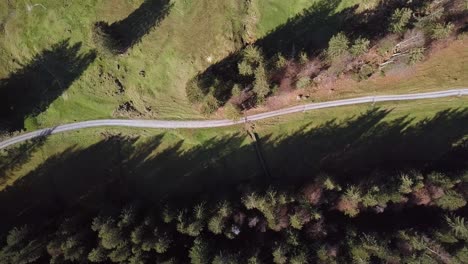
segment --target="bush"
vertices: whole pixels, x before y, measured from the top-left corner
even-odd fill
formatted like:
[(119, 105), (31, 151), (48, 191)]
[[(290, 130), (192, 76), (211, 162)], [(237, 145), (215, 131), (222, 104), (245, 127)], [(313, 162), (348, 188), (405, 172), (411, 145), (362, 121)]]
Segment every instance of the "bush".
[(291, 256), (290, 264), (305, 264), (309, 263), (307, 258), (307, 254), (303, 252), (300, 252), (300, 253), (292, 257)]
[(88, 255), (88, 260), (91, 262), (95, 263), (104, 262), (107, 258), (106, 252), (104, 248), (100, 247), (99, 247), (91, 250), (91, 251)]
[(238, 65), (238, 70), (240, 74), (245, 76), (249, 76), (253, 75), (254, 71), (254, 70), (252, 66), (248, 61), (244, 60), (242, 60)]
[(448, 38), (453, 31), (454, 27), (455, 26), (451, 23), (443, 24), (441, 23), (436, 23), (433, 27), (431, 31), (431, 38), (438, 40)]
[(396, 9), (393, 14), (391, 18), (390, 27), (390, 31), (394, 33), (399, 33), (399, 34), (403, 33), (406, 29), (412, 16), (412, 10), (408, 8), (403, 8), (399, 9)]
[(227, 103), (224, 109), (224, 111), (225, 117), (232, 120), (236, 121), (240, 119), (242, 117), (242, 113), (240, 109), (235, 105), (231, 103)]
[(377, 51), (380, 54), (378, 55), (384, 56), (388, 54), (389, 53), (393, 52), (393, 50), (396, 44), (397, 44), (395, 40), (391, 38), (385, 38), (379, 43)]
[(368, 39), (362, 38), (358, 38), (351, 47), (350, 49), (350, 53), (355, 57), (359, 56), (367, 52), (369, 48), (370, 42)]
[(202, 114), (207, 115), (214, 113), (218, 108), (219, 106), (219, 102), (217, 98), (211, 93), (210, 93), (205, 99), (201, 107), (201, 110)]
[(276, 56), (276, 58), (275, 65), (276, 69), (280, 69), (284, 68), (287, 64), (287, 61), (285, 57), (280, 53), (279, 52)]
[(299, 63), (303, 65), (307, 63), (309, 60), (307, 53), (303, 52), (301, 52), (299, 56)]
[(309, 86), (311, 82), (311, 79), (309, 77), (305, 76), (306, 77), (301, 77), (296, 83), (296, 88), (303, 88)]
[(240, 85), (238, 84), (234, 84), (234, 85), (231, 92), (232, 96), (236, 96), (236, 97), (241, 95), (242, 94), (242, 90)]
[(249, 63), (259, 63), (263, 62), (263, 56), (261, 50), (256, 47), (252, 45), (248, 45), (243, 51), (242, 53), (244, 60), (248, 62)]
[(414, 183), (412, 179), (407, 175), (402, 175), (401, 178), (401, 182), (399, 188), (399, 192), (405, 194), (411, 193), (412, 191), (412, 187)]
[(436, 199), (436, 204), (442, 208), (443, 209), (453, 211), (458, 209), (466, 205), (466, 201), (462, 195), (455, 191), (451, 190), (450, 190), (446, 192), (446, 194), (437, 200)]
[(296, 213), (291, 215), (290, 214), (289, 220), (292, 227), (299, 230), (302, 229), (304, 223), (303, 222), (300, 215)]
[(108, 23), (102, 21), (98, 21), (93, 26), (93, 40), (96, 45), (100, 51), (106, 55), (115, 55), (124, 53), (127, 50), (122, 45), (121, 41), (118, 40), (118, 37), (115, 36), (116, 34)]
[(424, 48), (414, 48), (409, 51), (409, 55), (408, 64), (413, 65), (423, 60), (424, 58)]
[(340, 32), (331, 38), (328, 44), (327, 54), (331, 60), (332, 59), (333, 59), (341, 56), (345, 54), (347, 51), (349, 47), (349, 40), (347, 37), (344, 33)]
[(192, 79), (186, 86), (186, 95), (190, 103), (198, 103), (202, 101), (205, 96), (204, 92), (198, 84), (198, 80), (196, 79)]
[(195, 264), (202, 264), (209, 263), (209, 252), (206, 243), (199, 239), (195, 239), (194, 243), (189, 252), (190, 263)]
[(255, 74), (255, 78), (253, 90), (257, 96), (257, 100), (259, 103), (263, 102), (266, 97), (270, 92), (270, 87), (268, 82), (266, 73), (265, 69), (263, 65), (261, 65), (256, 69)]
[(369, 78), (375, 71), (374, 67), (368, 64), (363, 64), (365, 65), (362, 65), (359, 71), (359, 80), (365, 80)]

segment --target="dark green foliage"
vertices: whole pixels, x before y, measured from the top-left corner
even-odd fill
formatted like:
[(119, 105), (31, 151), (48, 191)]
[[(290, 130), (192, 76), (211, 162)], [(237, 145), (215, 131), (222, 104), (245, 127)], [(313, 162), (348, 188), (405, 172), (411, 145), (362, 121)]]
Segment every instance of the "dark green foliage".
[(449, 190), (440, 198), (436, 200), (437, 205), (443, 209), (448, 210), (452, 210), (450, 211), (456, 210), (466, 205), (466, 201), (462, 195), (457, 192), (453, 190)]
[(409, 51), (409, 53), (408, 64), (413, 65), (417, 63), (422, 61), (424, 58), (424, 48), (414, 48)]
[(370, 45), (370, 41), (368, 39), (364, 38), (358, 38), (351, 47), (350, 50), (351, 55), (352, 55), (355, 57), (359, 56), (366, 53), (368, 50)]
[(195, 80), (191, 80), (186, 86), (186, 93), (188, 100), (192, 103), (197, 103), (202, 101), (205, 95), (203, 91), (200, 87), (197, 79), (193, 79)]
[(303, 88), (308, 86), (309, 84), (310, 86), (311, 81), (309, 77), (301, 77), (296, 83), (296, 87), (299, 88)]
[(94, 263), (105, 262), (107, 258), (107, 254), (106, 249), (100, 246), (98, 246), (98, 247), (91, 250), (88, 255), (88, 259), (89, 261)]
[(350, 42), (347, 36), (342, 32), (341, 32), (331, 38), (328, 44), (328, 46), (327, 53), (330, 59), (334, 59), (339, 57), (347, 53), (348, 51)]
[(206, 96), (201, 106), (201, 112), (205, 115), (209, 115), (215, 112), (218, 108), (220, 103), (212, 93), (211, 93), (207, 96)]
[(440, 23), (436, 23), (432, 28), (431, 33), (431, 37), (438, 40), (446, 38), (450, 36), (454, 29), (454, 25), (451, 23), (444, 24)]
[(273, 250), (272, 254), (273, 258), (273, 263), (278, 264), (286, 264), (288, 260), (286, 253), (287, 253), (284, 247), (285, 246), (278, 246)]
[(210, 255), (209, 251), (208, 246), (203, 240), (199, 239), (195, 239), (192, 246), (189, 251), (189, 255), (190, 261), (191, 264), (202, 264), (209, 263)]
[(260, 64), (256, 70), (255, 71), (255, 80), (253, 85), (253, 90), (257, 96), (257, 101), (261, 103), (262, 102), (263, 102), (266, 97), (270, 92), (270, 86), (268, 80), (267, 74), (265, 68), (263, 64)]
[(369, 78), (369, 77), (373, 75), (376, 70), (373, 66), (368, 64), (363, 64), (360, 69), (358, 74), (359, 78), (359, 80), (365, 80)]
[(407, 26), (409, 23), (412, 16), (413, 12), (411, 9), (407, 8), (403, 8), (399, 9), (396, 9), (393, 14), (391, 18), (390, 31), (394, 33), (402, 33), (406, 30)]
[[(188, 209), (181, 209), (173, 221), (163, 221), (163, 215), (170, 215), (173, 210), (166, 207), (161, 213), (144, 215), (134, 207), (124, 207), (117, 215), (95, 217), (90, 225), (75, 219), (66, 219), (56, 232), (46, 236), (51, 238), (47, 244), (40, 242), (41, 238), (34, 239), (27, 227), (13, 229), (6, 238), (6, 244), (0, 253), (5, 261), (0, 263), (28, 263), (48, 255), (53, 264), (61, 261), (103, 263), (146, 263), (151, 259), (174, 261), (173, 254), (193, 263), (264, 263), (265, 258), (275, 263), (309, 263), (313, 260), (322, 263), (364, 263), (375, 259), (385, 262), (400, 261), (437, 261), (437, 257), (466, 259), (466, 250), (457, 247), (445, 249), (443, 245), (456, 245), (468, 241), (468, 229), (464, 218), (456, 215), (445, 217), (445, 225), (421, 233), (410, 229), (395, 230), (389, 233), (380, 233), (378, 228), (371, 234), (358, 232), (362, 224), (355, 225), (342, 219), (337, 222), (330, 220), (327, 211), (332, 210), (342, 211), (344, 215), (360, 219), (363, 211), (372, 212), (377, 205), (383, 208), (402, 201), (401, 195), (411, 196), (420, 189), (435, 186), (444, 190), (444, 195), (434, 201), (436, 205), (449, 211), (465, 206), (466, 202), (460, 194), (455, 191), (461, 183), (460, 179), (464, 174), (449, 177), (441, 173), (430, 173), (425, 175), (415, 172), (394, 175), (387, 185), (378, 186), (363, 186), (351, 185), (342, 190), (331, 184), (335, 180), (330, 176), (319, 177), (318, 183), (328, 187), (321, 190), (323, 199), (333, 206), (315, 207), (301, 193), (277, 191), (271, 188), (265, 191), (246, 194), (241, 200), (224, 201), (217, 204), (199, 203)], [(225, 247), (226, 240), (244, 243), (233, 230), (234, 225), (241, 234), (245, 233), (254, 240), (257, 232), (270, 235), (278, 234), (269, 246), (256, 248), (246, 244), (241, 255), (230, 253), (233, 248)], [(335, 235), (345, 242), (337, 252), (336, 246), (328, 244)], [(401, 256), (399, 247), (407, 247), (413, 254)], [(251, 215), (244, 225), (238, 224), (240, 215)], [(440, 256), (433, 258), (424, 254), (436, 251)], [(184, 248), (185, 240), (194, 243), (188, 248)], [(345, 232), (336, 229), (338, 224), (343, 226)], [(404, 213), (391, 212), (405, 218)], [(86, 226), (90, 226), (94, 232), (88, 232)], [(262, 222), (265, 229), (261, 230)], [(330, 238), (326, 232), (331, 232)]]

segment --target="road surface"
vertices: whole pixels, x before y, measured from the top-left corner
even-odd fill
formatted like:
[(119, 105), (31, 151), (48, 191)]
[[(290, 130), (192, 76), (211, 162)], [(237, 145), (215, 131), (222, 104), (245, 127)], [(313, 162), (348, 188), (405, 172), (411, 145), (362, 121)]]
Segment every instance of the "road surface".
[(0, 149), (31, 139), (53, 134), (86, 128), (111, 126), (114, 127), (154, 128), (172, 129), (179, 128), (208, 128), (223, 127), (255, 121), (288, 114), (318, 109), (358, 104), (397, 101), (440, 98), (447, 97), (468, 95), (468, 88), (458, 89), (424, 93), (393, 95), (369, 96), (356, 98), (317, 103), (313, 103), (291, 107), (274, 111), (248, 116), (237, 121), (229, 120), (214, 120), (192, 121), (173, 121), (151, 120), (132, 120), (112, 119), (94, 120), (61, 125), (51, 128), (42, 129), (10, 138), (0, 143)]

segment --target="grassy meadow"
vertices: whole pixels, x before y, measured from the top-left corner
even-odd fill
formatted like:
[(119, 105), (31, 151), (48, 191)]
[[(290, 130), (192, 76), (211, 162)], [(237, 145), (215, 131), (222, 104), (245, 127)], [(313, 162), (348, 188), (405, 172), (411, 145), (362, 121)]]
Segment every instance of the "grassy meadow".
[[(97, 56), (64, 87), (62, 93), (50, 103), (44, 111), (34, 117), (26, 116), (24, 121), (26, 130), (83, 120), (118, 117), (123, 118), (184, 119), (200, 119), (204, 118), (186, 99), (185, 88), (186, 82), (216, 61), (220, 61), (230, 53), (242, 47), (241, 37), (244, 33), (245, 7), (243, 1), (173, 0), (165, 18), (123, 55), (108, 55), (93, 40), (93, 24), (100, 20), (109, 23), (123, 21), (137, 12), (144, 0), (94, 1), (90, 0), (65, 2), (48, 0), (42, 1), (40, 5), (33, 5), (27, 2), (13, 0), (0, 2), (0, 79), (7, 80), (12, 74), (26, 68), (34, 58), (55, 44), (62, 43), (71, 46), (79, 44), (78, 55), (97, 51)], [(400, 82), (377, 79), (355, 84), (345, 84), (347, 88), (329, 97), (317, 97), (316, 100), (354, 96), (371, 92), (420, 91), (466, 85), (466, 41), (461, 41), (417, 67), (414, 74)], [(277, 0), (257, 1), (252, 1), (254, 18), (251, 22), (253, 38), (262, 38), (297, 14), (317, 2), (301, 0), (290, 2)], [(36, 62), (59, 83), (63, 82), (55, 69), (61, 67), (60, 62), (55, 61), (44, 63)], [(348, 0), (339, 2), (337, 11), (355, 5), (359, 1)], [(376, 1), (361, 2), (359, 10), (371, 8)], [(132, 106), (121, 112), (127, 102)]]

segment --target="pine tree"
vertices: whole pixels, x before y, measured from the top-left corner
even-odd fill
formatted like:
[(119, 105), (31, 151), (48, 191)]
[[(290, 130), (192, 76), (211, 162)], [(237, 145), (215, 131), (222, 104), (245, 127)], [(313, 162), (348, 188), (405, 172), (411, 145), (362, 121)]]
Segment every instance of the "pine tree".
[(189, 256), (191, 263), (192, 264), (204, 264), (209, 263), (209, 259), (210, 259), (208, 247), (206, 243), (202, 240), (198, 238), (196, 239), (195, 239), (192, 246), (189, 251)]
[(340, 32), (332, 37), (329, 42), (328, 45), (327, 53), (330, 59), (334, 59), (343, 55), (348, 51), (349, 45), (349, 40), (346, 35), (342, 32)]
[(369, 49), (370, 42), (368, 39), (364, 38), (358, 38), (351, 47), (350, 49), (350, 53), (355, 57), (357, 57), (366, 53)]
[(413, 13), (411, 9), (407, 8), (403, 8), (399, 9), (396, 9), (393, 14), (391, 18), (390, 27), (390, 31), (394, 33), (402, 33), (406, 30), (407, 26), (409, 23)]
[(270, 88), (267, 77), (266, 73), (265, 68), (262, 63), (259, 65), (255, 71), (255, 78), (253, 90), (255, 93), (257, 97), (257, 102), (261, 103), (262, 102), (263, 102), (266, 97), (270, 92)]

